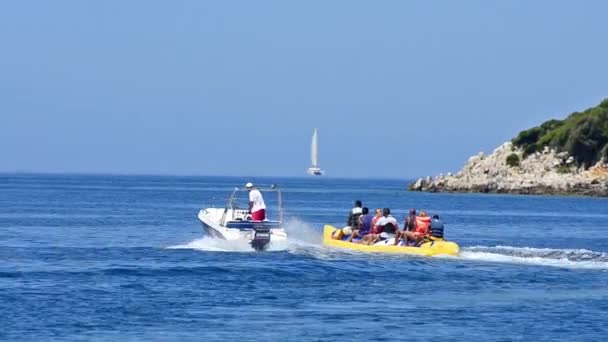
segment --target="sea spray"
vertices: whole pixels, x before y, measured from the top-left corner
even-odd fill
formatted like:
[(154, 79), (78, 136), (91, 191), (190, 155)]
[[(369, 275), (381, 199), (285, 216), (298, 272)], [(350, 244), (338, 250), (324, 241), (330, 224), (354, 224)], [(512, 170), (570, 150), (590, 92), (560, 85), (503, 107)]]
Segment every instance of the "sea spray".
[(318, 246), (322, 245), (323, 236), (320, 229), (315, 229), (312, 225), (301, 220), (297, 218), (294, 218), (287, 221), (285, 225), (285, 230), (287, 234), (289, 241), (298, 244), (306, 244)]
[[(288, 220), (285, 224), (285, 229), (288, 239), (285, 241), (280, 241), (272, 242), (269, 246), (268, 251), (297, 250), (308, 248), (319, 248), (322, 244), (322, 234), (311, 225), (299, 219), (295, 218)], [(213, 238), (209, 236), (193, 240), (185, 244), (166, 247), (169, 249), (191, 249), (204, 251), (225, 252), (254, 252), (248, 241), (242, 240), (228, 240)]]
[(203, 251), (218, 252), (254, 252), (250, 245), (247, 241), (241, 240), (234, 240), (230, 241), (226, 240), (213, 238), (208, 236), (200, 238), (184, 244), (166, 247), (169, 249), (190, 249)]

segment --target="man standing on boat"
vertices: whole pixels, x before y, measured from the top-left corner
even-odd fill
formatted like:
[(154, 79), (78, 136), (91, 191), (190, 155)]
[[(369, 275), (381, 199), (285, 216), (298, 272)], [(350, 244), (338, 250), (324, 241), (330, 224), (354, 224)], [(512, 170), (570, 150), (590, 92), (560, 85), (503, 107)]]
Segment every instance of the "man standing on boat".
[(266, 219), (265, 212), (266, 207), (261, 192), (257, 189), (254, 186), (251, 182), (248, 182), (245, 187), (249, 192), (249, 212), (251, 215), (251, 220), (256, 221), (262, 221)]

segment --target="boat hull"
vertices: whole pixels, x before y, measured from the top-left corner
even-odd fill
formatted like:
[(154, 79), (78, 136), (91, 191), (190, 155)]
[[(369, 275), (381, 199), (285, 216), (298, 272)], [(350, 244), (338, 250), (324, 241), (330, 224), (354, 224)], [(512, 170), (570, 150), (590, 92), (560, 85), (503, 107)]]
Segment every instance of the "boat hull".
[(206, 234), (210, 236), (211, 237), (221, 239), (226, 239), (225, 235), (221, 233), (221, 228), (219, 227), (214, 227), (213, 225), (209, 224), (204, 221), (199, 219)]
[(318, 176), (322, 176), (324, 175), (324, 171), (319, 168), (313, 167), (312, 167), (308, 169), (307, 172), (309, 175)]
[[(245, 241), (251, 244), (253, 249), (260, 250), (264, 250), (274, 243), (287, 240), (287, 236), (285, 230), (281, 227), (268, 228), (268, 225), (264, 222), (243, 221), (234, 228), (225, 227), (220, 224), (224, 209), (210, 208), (206, 209), (202, 209), (197, 216), (205, 232), (211, 237), (231, 241)], [(256, 233), (268, 234), (268, 242), (262, 246), (259, 243), (259, 234), (256, 239)]]
[(323, 233), (323, 241), (324, 245), (334, 247), (373, 253), (407, 254), (426, 256), (443, 255), (458, 255), (459, 251), (459, 246), (453, 242), (442, 240), (438, 240), (422, 244), (420, 247), (396, 246), (389, 244), (389, 240), (372, 245), (366, 245), (340, 240), (332, 239), (332, 235), (336, 228), (330, 225), (325, 225)]

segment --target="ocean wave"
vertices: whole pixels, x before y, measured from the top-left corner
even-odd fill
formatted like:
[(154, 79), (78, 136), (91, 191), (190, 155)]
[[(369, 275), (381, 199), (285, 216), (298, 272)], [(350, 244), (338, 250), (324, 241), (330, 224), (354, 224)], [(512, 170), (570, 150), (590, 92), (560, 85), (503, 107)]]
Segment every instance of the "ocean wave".
[(608, 254), (584, 249), (560, 249), (504, 246), (473, 246), (462, 248), (458, 258), (468, 260), (509, 263), (533, 265), (578, 269), (608, 269)]

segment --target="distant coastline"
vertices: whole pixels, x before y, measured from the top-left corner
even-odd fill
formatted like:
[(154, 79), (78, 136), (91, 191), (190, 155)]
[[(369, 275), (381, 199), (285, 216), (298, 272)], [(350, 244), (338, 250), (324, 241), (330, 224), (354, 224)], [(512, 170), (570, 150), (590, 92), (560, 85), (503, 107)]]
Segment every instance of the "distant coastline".
[(536, 127), (521, 132), (512, 141), (504, 143), (487, 156), (481, 152), (469, 158), (464, 167), (455, 174), (448, 173), (433, 177), (427, 176), (410, 183), (408, 189), (414, 191), (441, 192), (464, 192), (562, 195), (608, 196), (608, 98), (598, 105), (581, 112), (574, 112), (564, 120), (550, 120)]

